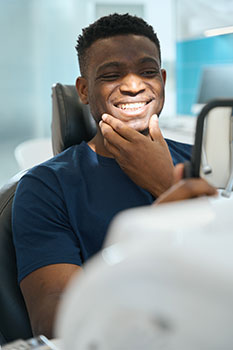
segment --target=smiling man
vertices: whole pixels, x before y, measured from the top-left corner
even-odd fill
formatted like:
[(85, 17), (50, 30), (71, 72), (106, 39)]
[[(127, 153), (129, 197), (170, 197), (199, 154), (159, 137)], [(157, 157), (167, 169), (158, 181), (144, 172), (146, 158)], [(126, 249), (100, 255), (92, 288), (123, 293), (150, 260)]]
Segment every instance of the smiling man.
[(79, 37), (77, 46), (80, 68), (82, 76), (77, 79), (77, 89), (82, 102), (90, 105), (91, 112), (98, 125), (96, 137), (88, 143), (91, 149), (101, 155), (115, 158), (123, 171), (137, 184), (150, 192), (155, 198), (171, 186), (173, 171), (173, 164), (187, 160), (190, 155), (190, 146), (168, 140), (164, 140), (158, 125), (158, 119), (164, 103), (164, 87), (166, 79), (166, 71), (161, 68), (161, 62), (160, 43), (152, 28), (141, 19), (125, 15), (113, 15), (101, 19), (83, 31), (83, 35)]
[(27, 306), (34, 334), (44, 334), (51, 338), (56, 309), (61, 295), (72, 275), (78, 271), (82, 271), (82, 264), (101, 249), (110, 222), (114, 215), (123, 210), (139, 206), (152, 204), (154, 200), (168, 189), (172, 183), (174, 165), (190, 159), (191, 146), (164, 139), (158, 125), (158, 118), (164, 105), (164, 88), (166, 73), (161, 67), (160, 45), (153, 28), (141, 19), (136, 17), (114, 14), (100, 19), (85, 29), (78, 39), (77, 48), (81, 75), (76, 81), (77, 90), (82, 102), (90, 105), (91, 112), (97, 124), (97, 134), (88, 144), (84, 142), (71, 147), (50, 160), (28, 171), (18, 184), (13, 207), (13, 229), (18, 269), (18, 278)]

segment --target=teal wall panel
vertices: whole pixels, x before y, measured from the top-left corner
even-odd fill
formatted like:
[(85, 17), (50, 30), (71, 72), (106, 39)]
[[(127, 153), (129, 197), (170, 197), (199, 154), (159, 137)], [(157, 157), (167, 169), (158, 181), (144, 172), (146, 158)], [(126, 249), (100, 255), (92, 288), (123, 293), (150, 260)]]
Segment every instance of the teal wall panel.
[(228, 34), (214, 37), (203, 38), (187, 41), (181, 41), (176, 43), (177, 62), (176, 66), (177, 88), (177, 114), (191, 115), (192, 113), (191, 109), (197, 98), (201, 75), (202, 67), (209, 65), (226, 64), (233, 63), (233, 34)]

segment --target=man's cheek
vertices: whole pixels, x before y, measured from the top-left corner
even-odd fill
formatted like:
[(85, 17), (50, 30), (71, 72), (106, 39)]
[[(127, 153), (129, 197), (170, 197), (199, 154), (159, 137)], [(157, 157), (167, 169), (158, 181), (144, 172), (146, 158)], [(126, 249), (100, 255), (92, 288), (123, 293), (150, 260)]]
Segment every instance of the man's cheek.
[(99, 123), (99, 122), (102, 118), (102, 115), (108, 111), (105, 110), (107, 109), (102, 106), (96, 104), (94, 108), (93, 106), (91, 109), (91, 113), (96, 122)]

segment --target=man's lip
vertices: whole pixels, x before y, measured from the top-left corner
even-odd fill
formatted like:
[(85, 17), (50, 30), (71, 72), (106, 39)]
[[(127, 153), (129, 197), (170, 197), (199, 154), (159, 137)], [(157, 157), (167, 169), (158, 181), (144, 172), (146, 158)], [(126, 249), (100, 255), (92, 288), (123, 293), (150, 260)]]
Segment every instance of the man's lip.
[(152, 101), (151, 97), (150, 99), (142, 100), (144, 99), (136, 100), (122, 100), (114, 103), (114, 106), (118, 108), (119, 105), (125, 105), (138, 104), (142, 103), (146, 105), (147, 104), (151, 102)]
[[(125, 117), (133, 116), (135, 117), (143, 115), (145, 111), (146, 111), (150, 104), (153, 100), (147, 100), (145, 104), (138, 108), (133, 109), (123, 109), (116, 106), (124, 103), (117, 103), (117, 105), (114, 104), (114, 106), (120, 113), (121, 114), (117, 113), (120, 115), (124, 118)], [(140, 103), (135, 101), (134, 101), (134, 103)], [(129, 103), (132, 104), (132, 102)], [(141, 100), (140, 102), (142, 102)]]

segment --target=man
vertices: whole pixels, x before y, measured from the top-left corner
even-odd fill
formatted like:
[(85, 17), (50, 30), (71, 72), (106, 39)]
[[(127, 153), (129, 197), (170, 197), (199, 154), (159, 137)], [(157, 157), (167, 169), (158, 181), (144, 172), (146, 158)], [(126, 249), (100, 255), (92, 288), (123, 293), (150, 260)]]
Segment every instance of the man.
[[(164, 88), (166, 73), (161, 67), (160, 47), (157, 37), (152, 28), (141, 19), (127, 15), (114, 14), (100, 19), (85, 29), (79, 38), (77, 46), (81, 75), (77, 80), (77, 90), (82, 102), (89, 105), (93, 116), (97, 124), (97, 134), (88, 144), (84, 143), (72, 147), (48, 161), (30, 170), (22, 179), (17, 188), (13, 209), (13, 228), (18, 268), (18, 278), (26, 303), (34, 334), (44, 334), (51, 338), (57, 306), (63, 291), (73, 274), (82, 270), (81, 265), (101, 248), (109, 223), (114, 215), (124, 209), (150, 204), (172, 185), (174, 164), (181, 163), (190, 158), (191, 146), (164, 139), (158, 125), (158, 119), (164, 103)], [(166, 201), (166, 193), (161, 201)], [(167, 200), (171, 199), (170, 193)]]

